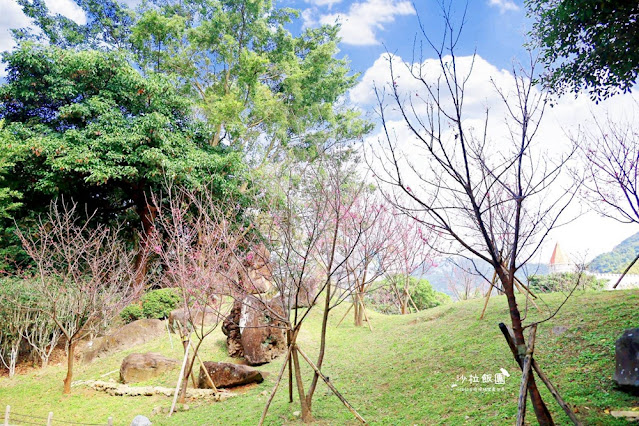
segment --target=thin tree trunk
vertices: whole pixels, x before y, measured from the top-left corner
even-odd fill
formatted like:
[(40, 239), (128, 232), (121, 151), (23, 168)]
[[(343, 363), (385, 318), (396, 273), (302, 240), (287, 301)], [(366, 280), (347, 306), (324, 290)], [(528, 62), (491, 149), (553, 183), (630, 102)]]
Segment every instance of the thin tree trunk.
[[(520, 368), (523, 367), (523, 360), (525, 356), (526, 348), (521, 319), (520, 312), (518, 308), (514, 292), (514, 286), (513, 282), (504, 270), (498, 267), (498, 275), (503, 286), (508, 302), (514, 338), (515, 348), (517, 352), (518, 361)], [(528, 390), (535, 413), (540, 426), (550, 426), (554, 425), (552, 418), (535, 384), (534, 377), (530, 377)]]
[(72, 338), (68, 346), (67, 363), (67, 372), (66, 376), (64, 380), (64, 388), (63, 393), (68, 395), (71, 391), (71, 385), (73, 377), (74, 357), (76, 344), (75, 339)]
[(295, 374), (297, 388), (301, 406), (302, 420), (306, 423), (313, 421), (312, 415), (311, 408), (308, 403), (305, 395), (301, 373), (300, 365), (297, 350), (295, 343), (293, 343), (291, 355), (293, 359)]

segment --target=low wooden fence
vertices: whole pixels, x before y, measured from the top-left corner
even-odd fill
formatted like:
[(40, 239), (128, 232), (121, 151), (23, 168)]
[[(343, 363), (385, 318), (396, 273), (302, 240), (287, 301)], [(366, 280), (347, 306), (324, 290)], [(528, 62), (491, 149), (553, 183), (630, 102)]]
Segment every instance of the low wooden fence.
[(57, 424), (88, 426), (113, 426), (113, 421), (112, 416), (108, 418), (107, 423), (88, 423), (76, 422), (54, 419), (54, 412), (49, 412), (48, 417), (38, 416), (11, 411), (11, 407), (7, 405), (5, 410), (4, 421), (4, 426), (31, 425), (40, 425), (53, 426)]

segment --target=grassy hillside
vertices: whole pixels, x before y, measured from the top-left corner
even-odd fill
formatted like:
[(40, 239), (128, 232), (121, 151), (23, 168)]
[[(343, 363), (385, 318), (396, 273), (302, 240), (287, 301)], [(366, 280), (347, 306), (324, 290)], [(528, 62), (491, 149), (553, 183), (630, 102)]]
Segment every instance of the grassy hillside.
[[(364, 328), (355, 328), (346, 321), (338, 328), (334, 327), (341, 316), (337, 311), (331, 321), (327, 357), (323, 371), (344, 395), (370, 423), (384, 425), (442, 424), (497, 425), (513, 424), (517, 401), (518, 381), (515, 364), (496, 324), (507, 319), (506, 303), (504, 297), (492, 297), (485, 320), (477, 320), (483, 301), (477, 300), (444, 306), (412, 315), (391, 317), (370, 313), (374, 332)], [(537, 341), (537, 360), (568, 402), (575, 405), (585, 424), (625, 424), (606, 413), (608, 409), (628, 409), (639, 406), (639, 398), (615, 390), (611, 378), (614, 368), (614, 342), (624, 328), (639, 326), (639, 290), (575, 294), (556, 317), (540, 326)], [(63, 366), (54, 366), (9, 380), (0, 377), (0, 407), (10, 404), (16, 412), (44, 415), (53, 410), (58, 419), (90, 423), (106, 422), (108, 415), (114, 416), (115, 424), (128, 425), (136, 414), (147, 415), (156, 425), (247, 425), (256, 424), (281, 363), (275, 362), (259, 369), (272, 374), (262, 383), (222, 403), (191, 402), (189, 411), (180, 412), (168, 420), (164, 415), (150, 416), (154, 407), (171, 405), (168, 397), (112, 397), (77, 386), (69, 397), (61, 394)], [(313, 411), (318, 424), (356, 424), (351, 415), (324, 385), (320, 384), (314, 402)], [(483, 387), (477, 384), (461, 384), (457, 376), (496, 374), (502, 367), (510, 373), (502, 390), (493, 392), (463, 391), (464, 387)], [(298, 403), (288, 404), (285, 385), (275, 399), (268, 417), (268, 424), (294, 424), (300, 421), (292, 414), (299, 409)], [(78, 368), (77, 379), (94, 379), (119, 368), (119, 363), (131, 350)], [(301, 337), (301, 347), (308, 353), (317, 351), (314, 341), (319, 329), (319, 310), (312, 317)], [(218, 333), (206, 345), (204, 358), (208, 360), (226, 360), (223, 334)], [(173, 350), (166, 338), (140, 347), (134, 351), (158, 351), (178, 358), (181, 351), (175, 338)], [(545, 397), (558, 424), (566, 424), (566, 418), (546, 392)], [(544, 297), (550, 307), (558, 306), (562, 299), (558, 293)], [(171, 384), (177, 372), (155, 380), (154, 384)], [(559, 336), (551, 332), (554, 326), (565, 326), (568, 330)], [(531, 311), (528, 318), (538, 315)]]
[[(590, 264), (589, 269), (594, 272), (603, 273), (622, 273), (635, 257), (639, 251), (639, 233), (637, 233), (621, 242), (621, 243), (614, 247), (612, 251), (597, 256)], [(630, 269), (629, 273), (635, 274), (639, 273), (639, 262)]]

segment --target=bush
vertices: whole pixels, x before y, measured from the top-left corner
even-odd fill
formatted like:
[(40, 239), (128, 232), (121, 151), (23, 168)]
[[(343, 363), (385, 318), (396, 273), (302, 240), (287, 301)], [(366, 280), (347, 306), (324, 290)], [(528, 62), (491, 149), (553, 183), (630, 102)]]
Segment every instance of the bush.
[(123, 309), (120, 314), (120, 316), (125, 323), (127, 324), (136, 320), (143, 318), (143, 314), (142, 307), (138, 304), (131, 304)]
[[(402, 292), (402, 284), (405, 276), (398, 275), (390, 277), (390, 281), (385, 279), (378, 288), (366, 296), (371, 306), (375, 311), (387, 314), (399, 314), (401, 312), (395, 291), (392, 288), (392, 282), (398, 282), (398, 291)], [(431, 308), (451, 302), (451, 298), (447, 294), (434, 290), (428, 280), (410, 276), (409, 291), (412, 299), (419, 310)], [(409, 303), (409, 309), (413, 306)]]
[(145, 318), (164, 319), (168, 318), (171, 311), (177, 307), (181, 300), (180, 295), (173, 289), (168, 288), (164, 289), (153, 290), (143, 295), (141, 299), (142, 305), (142, 312)]
[(418, 279), (414, 277), (411, 277), (411, 296), (416, 305), (419, 310), (427, 309), (442, 305), (450, 302), (451, 300), (447, 294), (434, 290), (428, 280), (424, 279)]
[(576, 273), (568, 272), (570, 273), (557, 273), (546, 275), (534, 275), (529, 278), (529, 284), (532, 291), (541, 293), (558, 292), (568, 292), (577, 285), (577, 280), (579, 280), (578, 290), (599, 290), (604, 287), (606, 280), (598, 279), (594, 276), (584, 273), (580, 275)]

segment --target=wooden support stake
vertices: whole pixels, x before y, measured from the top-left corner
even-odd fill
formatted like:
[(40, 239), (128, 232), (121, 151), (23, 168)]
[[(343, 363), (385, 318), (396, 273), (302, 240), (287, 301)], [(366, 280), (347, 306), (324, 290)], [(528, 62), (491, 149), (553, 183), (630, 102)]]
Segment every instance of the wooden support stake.
[(347, 310), (344, 315), (339, 322), (336, 327), (338, 327), (343, 321), (347, 315), (353, 307), (356, 302), (354, 301), (349, 307)]
[(540, 368), (538, 364), (534, 358), (532, 360), (532, 366), (538, 376), (546, 386), (550, 392), (567, 415), (573, 423), (573, 424), (577, 426), (581, 426), (582, 424), (577, 418), (574, 413), (570, 407), (563, 399), (560, 395), (558, 391), (545, 374)]
[(518, 413), (516, 425), (519, 426), (523, 426), (524, 422), (526, 407), (526, 403), (530, 373), (533, 356), (537, 325), (536, 324), (531, 327), (526, 355), (523, 362), (522, 371), (522, 377), (519, 394), (518, 405)]
[[(200, 364), (200, 365), (204, 372), (211, 386), (211, 389), (213, 389), (215, 393), (218, 393), (217, 387), (215, 385), (208, 371), (208, 370), (204, 364), (198, 353), (196, 353), (196, 357)], [(193, 345), (192, 342), (188, 341), (190, 345)], [(192, 349), (195, 351), (195, 348)], [(197, 389), (197, 384), (196, 387)]]
[(5, 411), (4, 422), (4, 426), (9, 426), (10, 414), (10, 407), (11, 406), (7, 405)]
[(168, 417), (171, 417), (172, 413), (174, 412), (177, 401), (181, 383), (183, 378), (184, 372), (188, 358), (188, 355), (190, 347), (190, 338), (187, 345), (186, 344), (186, 348), (183, 362), (181, 368), (180, 373), (176, 387), (175, 392), (174, 398), (172, 404)]
[(107, 426), (113, 426), (113, 417), (110, 416), (107, 421)]
[(373, 330), (372, 325), (367, 315), (366, 311), (366, 307), (362, 298), (360, 296), (360, 308), (363, 310), (363, 314), (364, 316), (370, 331), (372, 332)]
[(53, 412), (49, 412), (48, 414), (47, 421), (47, 426), (51, 426), (52, 425), (53, 417)]
[[(537, 308), (537, 310), (541, 313), (542, 311), (536, 303), (533, 298), (532, 295), (527, 288), (516, 279), (514, 282), (516, 286), (522, 294), (526, 294), (527, 299), (531, 301), (533, 305)], [(531, 296), (530, 300), (527, 296)]]
[(493, 288), (495, 285), (497, 274), (495, 270), (491, 283), (491, 284), (486, 295), (486, 300), (481, 314), (479, 320), (483, 319)]
[(296, 345), (296, 349), (297, 351), (311, 367), (316, 373), (320, 377), (342, 402), (354, 415), (362, 424), (366, 424), (365, 420), (339, 392), (333, 385), (321, 372), (317, 367), (303, 351), (300, 347)]
[(262, 415), (258, 424), (258, 426), (262, 426), (264, 422), (266, 416), (271, 403), (276, 393), (280, 383), (282, 379), (283, 374), (287, 364), (290, 359), (293, 346), (291, 342), (289, 345), (287, 353), (281, 368), (278, 375), (278, 378), (275, 385), (272, 390), (268, 400), (263, 410)]

